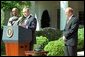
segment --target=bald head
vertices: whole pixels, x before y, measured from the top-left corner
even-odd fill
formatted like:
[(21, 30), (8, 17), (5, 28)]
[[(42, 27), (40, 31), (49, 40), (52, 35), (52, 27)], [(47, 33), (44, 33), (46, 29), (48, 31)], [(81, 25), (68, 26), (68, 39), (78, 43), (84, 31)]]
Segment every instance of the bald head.
[(73, 9), (71, 7), (67, 7), (69, 8), (66, 8), (65, 13), (67, 17), (70, 17), (73, 13)]
[(29, 13), (29, 8), (23, 8), (23, 14), (25, 17), (29, 16), (30, 12)]
[(12, 11), (13, 16), (18, 16), (18, 9), (17, 8), (13, 8)]

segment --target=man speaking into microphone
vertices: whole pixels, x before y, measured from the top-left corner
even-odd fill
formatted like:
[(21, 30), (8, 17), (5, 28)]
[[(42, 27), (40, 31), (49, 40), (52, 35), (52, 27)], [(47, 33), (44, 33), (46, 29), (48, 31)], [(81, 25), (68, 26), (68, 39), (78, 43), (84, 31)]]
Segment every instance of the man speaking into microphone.
[(23, 7), (23, 16), (20, 17), (19, 20), (20, 18), (19, 22), (19, 26), (23, 27), (27, 29), (31, 29), (32, 33), (32, 41), (30, 43), (30, 50), (33, 50), (33, 46), (36, 42), (35, 32), (36, 28), (37, 22), (36, 18), (31, 14), (30, 15), (30, 11), (29, 8), (25, 7), (24, 9)]

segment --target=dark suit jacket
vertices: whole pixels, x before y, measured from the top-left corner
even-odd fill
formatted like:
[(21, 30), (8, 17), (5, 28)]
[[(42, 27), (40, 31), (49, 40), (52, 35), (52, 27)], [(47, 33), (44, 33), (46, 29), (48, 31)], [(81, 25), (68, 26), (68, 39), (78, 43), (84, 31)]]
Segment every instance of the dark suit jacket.
[[(32, 42), (30, 43), (36, 43), (36, 38), (35, 33), (37, 22), (36, 18), (34, 16), (30, 16), (29, 19), (31, 20), (27, 21), (29, 22), (28, 26), (29, 27), (27, 28), (32, 30)], [(30, 19), (30, 18), (31, 18), (32, 19)]]
[[(30, 14), (29, 18), (28, 18), (26, 23), (25, 26), (28, 26), (28, 29), (31, 29), (32, 33), (32, 42), (30, 43), (36, 43), (35, 31), (36, 29), (37, 21), (35, 17), (31, 15)], [(22, 23), (24, 23), (25, 18), (24, 18)], [(20, 22), (21, 19), (18, 21)], [(21, 23), (22, 26), (23, 28), (23, 25)], [(20, 17), (22, 18), (24, 17)], [(19, 23), (19, 24), (20, 24), (20, 23)]]
[(63, 32), (64, 35), (66, 39), (67, 39), (65, 43), (66, 43), (66, 45), (74, 46), (77, 45), (78, 35), (78, 29), (79, 23), (79, 19), (77, 18), (73, 15), (71, 19), (69, 20), (68, 25), (67, 23)]
[[(30, 23), (28, 27), (29, 28), (33, 31), (37, 30), (36, 29), (37, 22), (36, 18), (33, 18)], [(31, 17), (33, 17), (32, 15)]]

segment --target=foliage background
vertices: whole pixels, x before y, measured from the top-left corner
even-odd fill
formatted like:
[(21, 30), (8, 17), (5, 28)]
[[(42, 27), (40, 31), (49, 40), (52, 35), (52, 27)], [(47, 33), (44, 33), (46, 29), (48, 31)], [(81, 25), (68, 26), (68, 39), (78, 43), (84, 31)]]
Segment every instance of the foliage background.
[[(31, 5), (30, 1), (1, 1), (1, 8), (5, 13), (5, 15), (7, 11), (11, 11), (11, 9), (15, 7), (19, 9), (19, 13), (21, 17), (22, 13), (21, 11), (23, 9), (21, 8), (28, 7), (30, 8)], [(1, 18), (1, 28), (3, 29), (4, 24), (5, 22), (5, 18)], [(1, 17), (4, 17), (2, 14)], [(8, 16), (10, 14), (9, 12)]]

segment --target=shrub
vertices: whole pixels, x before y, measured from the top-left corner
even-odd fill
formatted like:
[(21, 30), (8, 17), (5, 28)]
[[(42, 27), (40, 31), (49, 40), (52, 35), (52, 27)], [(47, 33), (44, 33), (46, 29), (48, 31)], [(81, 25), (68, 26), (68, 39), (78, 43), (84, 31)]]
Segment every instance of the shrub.
[(64, 46), (64, 44), (62, 43), (64, 43), (62, 39), (62, 38), (59, 39), (54, 41), (50, 41), (45, 47), (44, 50), (50, 52), (46, 55), (49, 56), (63, 56), (64, 54), (64, 50), (63, 52)]
[(84, 25), (79, 25), (79, 29), (85, 28), (84, 27)]
[(34, 44), (34, 51), (35, 49), (42, 50), (43, 50), (46, 44), (48, 44), (49, 41), (48, 40), (46, 37), (40, 36), (41, 37), (36, 37), (36, 44)]
[(47, 37), (49, 41), (56, 40), (60, 37), (62, 36), (62, 31), (59, 30), (54, 28), (48, 27), (46, 28), (44, 28), (39, 31), (36, 31), (36, 36), (42, 36)]
[[(64, 43), (62, 39), (62, 37), (60, 38), (59, 39), (54, 41), (50, 41), (45, 47), (44, 50), (50, 52), (46, 55), (51, 56), (63, 56), (64, 54), (64, 49), (63, 51), (64, 47)], [(78, 46), (77, 44), (78, 51), (81, 50), (85, 49), (84, 48), (84, 28), (79, 28), (78, 31)]]
[(78, 43), (77, 48), (78, 46), (78, 51), (81, 50), (85, 49), (84, 48), (84, 28), (79, 28), (78, 31)]

